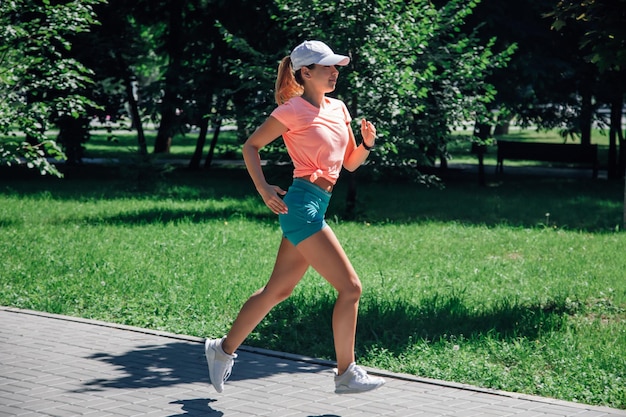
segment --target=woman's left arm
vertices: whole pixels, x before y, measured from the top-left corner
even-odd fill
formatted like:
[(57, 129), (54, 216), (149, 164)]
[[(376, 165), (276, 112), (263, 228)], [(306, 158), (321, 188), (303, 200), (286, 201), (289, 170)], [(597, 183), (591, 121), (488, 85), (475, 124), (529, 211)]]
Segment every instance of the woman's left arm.
[(343, 164), (345, 169), (352, 172), (354, 171), (365, 162), (370, 153), (370, 149), (374, 146), (376, 138), (376, 130), (373, 124), (365, 119), (361, 119), (361, 134), (363, 141), (361, 145), (357, 146), (353, 131), (350, 125), (348, 125), (350, 140), (347, 151), (350, 154), (347, 154)]

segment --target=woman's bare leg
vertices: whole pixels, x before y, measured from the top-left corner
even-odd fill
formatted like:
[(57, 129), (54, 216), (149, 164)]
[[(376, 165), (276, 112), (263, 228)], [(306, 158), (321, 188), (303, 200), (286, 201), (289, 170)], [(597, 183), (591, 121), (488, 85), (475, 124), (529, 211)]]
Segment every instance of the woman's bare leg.
[(325, 228), (298, 244), (297, 248), (308, 263), (337, 290), (338, 294), (333, 313), (332, 323), (337, 362), (338, 374), (342, 374), (355, 359), (355, 338), (359, 301), (362, 290), (361, 283), (354, 269), (337, 238), (330, 227)]
[(309, 264), (296, 247), (283, 237), (280, 245), (273, 271), (266, 286), (255, 292), (244, 304), (223, 343), (222, 348), (226, 353), (231, 354), (243, 343), (246, 338), (270, 311), (276, 305), (288, 297), (301, 279), (308, 268)]
[(272, 275), (266, 286), (253, 294), (244, 305), (222, 345), (223, 350), (229, 354), (234, 352), (274, 306), (289, 296), (310, 265), (338, 291), (338, 295), (333, 312), (332, 324), (338, 371), (340, 375), (354, 360), (355, 338), (359, 301), (362, 289), (360, 281), (354, 269), (332, 229), (328, 227), (303, 241), (296, 247), (284, 238), (281, 243)]

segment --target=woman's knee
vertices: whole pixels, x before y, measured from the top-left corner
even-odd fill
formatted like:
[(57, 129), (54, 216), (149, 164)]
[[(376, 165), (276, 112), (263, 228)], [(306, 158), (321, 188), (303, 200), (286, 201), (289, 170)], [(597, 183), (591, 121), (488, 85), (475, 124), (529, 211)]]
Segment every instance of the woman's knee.
[(285, 300), (290, 297), (293, 291), (293, 288), (280, 288), (272, 289), (267, 287), (263, 287), (262, 292), (263, 296), (268, 298), (274, 305), (279, 303)]
[(357, 301), (360, 299), (362, 292), (362, 286), (358, 276), (353, 276), (341, 287), (338, 290), (338, 295), (345, 299), (349, 299)]

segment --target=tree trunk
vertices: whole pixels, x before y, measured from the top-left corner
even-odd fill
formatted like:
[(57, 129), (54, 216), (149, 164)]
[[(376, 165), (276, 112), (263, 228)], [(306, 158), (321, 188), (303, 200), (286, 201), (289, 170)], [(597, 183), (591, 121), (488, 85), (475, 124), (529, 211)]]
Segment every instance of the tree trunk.
[(474, 142), (472, 145), (472, 150), (477, 155), (479, 164), (478, 167), (479, 185), (485, 187), (486, 183), (484, 165), (484, 155), (486, 150), (486, 146), (484, 142), (491, 137), (491, 126), (485, 123), (479, 123), (477, 122), (474, 129), (474, 136), (480, 139), (478, 143)]
[(617, 128), (616, 130), (618, 141), (619, 146), (618, 159), (618, 172), (620, 177), (626, 176), (626, 142), (621, 124), (622, 114), (621, 108), (624, 102), (620, 103), (619, 113), (616, 117), (616, 124)]
[(621, 128), (622, 107), (623, 103), (622, 97), (615, 95), (611, 101), (610, 125), (609, 136), (608, 167), (608, 179), (618, 179), (622, 177), (619, 174), (619, 166), (617, 146), (618, 135)]
[(221, 128), (222, 122), (223, 120), (219, 112), (216, 116), (216, 121), (214, 124), (214, 132), (209, 151), (206, 158), (205, 163), (205, 169), (210, 169), (212, 162), (215, 149), (218, 139)]
[(184, 2), (171, 1), (169, 28), (169, 33), (166, 45), (167, 52), (169, 56), (170, 62), (166, 73), (164, 93), (161, 109), (161, 120), (155, 142), (154, 153), (168, 153), (170, 148), (172, 137), (175, 131), (177, 100), (177, 88), (179, 77), (181, 73), (181, 61), (182, 49), (181, 40), (183, 24), (183, 8)]
[(89, 121), (85, 116), (77, 118), (69, 116), (63, 116), (57, 121), (57, 125), (59, 128), (59, 133), (57, 137), (57, 142), (62, 145), (65, 154), (67, 158), (65, 163), (69, 166), (75, 165), (82, 162), (84, 148), (83, 144), (88, 141), (90, 136), (89, 131)]
[(144, 161), (147, 161), (148, 155), (147, 144), (139, 111), (137, 100), (135, 96), (131, 78), (130, 76), (125, 76), (124, 82), (128, 104), (129, 104), (133, 125), (137, 131), (138, 149), (140, 155)]
[(445, 143), (442, 143), (438, 148), (438, 154), (440, 162), (440, 169), (443, 173), (444, 172), (448, 169), (448, 161), (446, 156), (447, 154), (447, 147)]
[(510, 130), (510, 124), (511, 120), (509, 119), (500, 119), (496, 125), (494, 129), (494, 136), (503, 135), (508, 135)]
[(139, 154), (144, 162), (148, 162), (148, 155), (147, 144), (144, 131), (138, 104), (133, 85), (133, 77), (131, 69), (124, 59), (121, 54), (115, 54), (119, 72), (123, 74), (123, 83), (126, 95), (126, 99), (130, 109), (132, 123), (132, 127), (136, 129), (137, 133), (138, 147)]
[(200, 122), (200, 129), (194, 153), (189, 163), (188, 167), (193, 170), (198, 170), (200, 167), (200, 162), (202, 158), (203, 150), (205, 144), (208, 131), (208, 127), (209, 123), (208, 117), (203, 117)]
[(166, 93), (163, 100), (163, 104), (161, 112), (161, 118), (154, 147), (154, 153), (169, 153), (173, 136), (175, 129), (175, 124), (176, 112), (175, 108), (171, 106), (171, 103), (165, 104), (173, 98)]
[(624, 221), (622, 225), (622, 230), (626, 230), (626, 142), (624, 139), (624, 133), (621, 127), (622, 112), (620, 106), (620, 122), (619, 129), (617, 132), (617, 136), (619, 139), (619, 157), (618, 170), (624, 182)]
[(581, 88), (582, 103), (581, 108), (580, 114), (579, 125), (581, 133), (581, 145), (591, 145), (591, 131), (592, 125), (593, 109), (591, 87), (586, 81)]
[(217, 96), (216, 111), (213, 120), (214, 131), (210, 146), (209, 151), (205, 160), (205, 169), (210, 169), (221, 129), (221, 126), (223, 122), (223, 115), (226, 109), (228, 101), (227, 97), (221, 96)]

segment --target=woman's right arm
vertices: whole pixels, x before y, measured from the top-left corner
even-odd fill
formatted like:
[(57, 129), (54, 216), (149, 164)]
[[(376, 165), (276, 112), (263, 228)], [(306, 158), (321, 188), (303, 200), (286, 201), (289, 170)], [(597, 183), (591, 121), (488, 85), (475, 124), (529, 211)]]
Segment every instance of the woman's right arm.
[(242, 151), (245, 164), (249, 174), (257, 190), (261, 196), (265, 204), (276, 214), (282, 214), (287, 213), (287, 208), (280, 196), (287, 193), (279, 187), (268, 184), (262, 170), (259, 152), (261, 148), (267, 145), (287, 131), (287, 128), (275, 118), (271, 116), (247, 139), (243, 146)]

